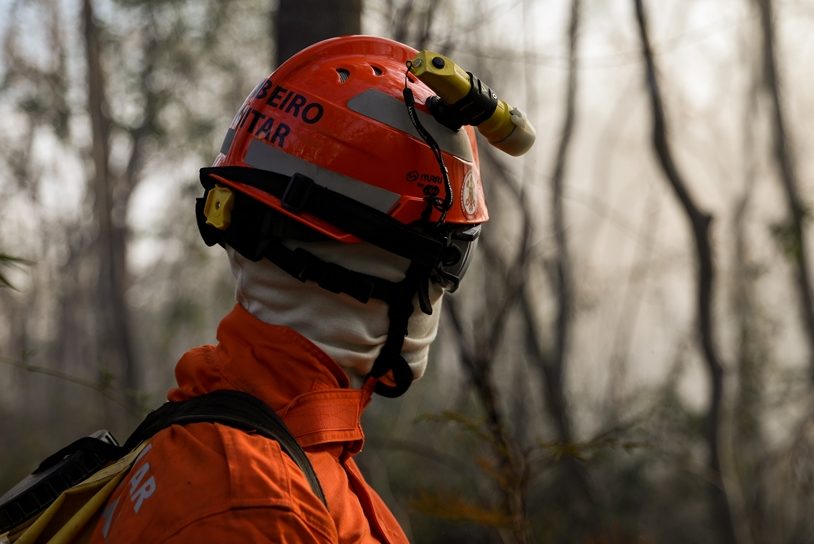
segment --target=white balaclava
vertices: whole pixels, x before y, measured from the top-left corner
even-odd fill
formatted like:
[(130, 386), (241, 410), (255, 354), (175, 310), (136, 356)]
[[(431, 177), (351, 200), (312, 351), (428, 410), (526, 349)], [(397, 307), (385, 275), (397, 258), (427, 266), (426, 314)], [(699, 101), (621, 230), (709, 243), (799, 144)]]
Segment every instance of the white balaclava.
[[(291, 327), (314, 343), (345, 369), (360, 376), (368, 374), (387, 337), (389, 325), (387, 302), (374, 299), (362, 303), (345, 294), (335, 294), (320, 287), (312, 281), (301, 282), (266, 259), (255, 262), (244, 257), (232, 248), (227, 246), (233, 274), (236, 280), (236, 300), (252, 315), (267, 323)], [(409, 264), (407, 260), (366, 243), (347, 244), (332, 242), (296, 242), (296, 247), (301, 247), (325, 261), (341, 265), (348, 269), (396, 282), (402, 280)], [(408, 329), (401, 352), (416, 380), (422, 376), (426, 367), (430, 345), (437, 333), (443, 290), (431, 282), (429, 295), (433, 310), (432, 315), (425, 315), (414, 301), (415, 310), (409, 320)]]

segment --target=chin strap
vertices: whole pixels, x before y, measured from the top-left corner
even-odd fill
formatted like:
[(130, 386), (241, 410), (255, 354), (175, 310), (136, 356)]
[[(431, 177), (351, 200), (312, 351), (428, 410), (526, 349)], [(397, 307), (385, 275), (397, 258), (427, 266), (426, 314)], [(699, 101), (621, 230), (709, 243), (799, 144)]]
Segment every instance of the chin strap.
[[(430, 278), (429, 269), (414, 262), (409, 266), (404, 279), (397, 283), (348, 269), (337, 264), (325, 261), (301, 248), (289, 249), (278, 240), (273, 240), (267, 247), (263, 256), (300, 281), (313, 281), (323, 288), (334, 293), (344, 293), (364, 303), (372, 298), (385, 301), (388, 305), (389, 328), (386, 340), (366, 379), (376, 379), (375, 392), (385, 397), (392, 398), (400, 396), (406, 392), (414, 380), (412, 370), (401, 354), (404, 340), (408, 332), (409, 319), (415, 309), (412, 301), (417, 297), (421, 311), (431, 316), (432, 308), (428, 295)], [(379, 380), (389, 372), (393, 386)]]
[(410, 386), (414, 378), (412, 371), (405, 359), (401, 355), (404, 339), (408, 333), (408, 321), (414, 311), (413, 300), (417, 294), (421, 309), (426, 315), (431, 315), (432, 311), (428, 296), (429, 282), (429, 270), (416, 263), (412, 262), (406, 273), (405, 279), (398, 283), (388, 303), (389, 330), (387, 338), (367, 378), (381, 379), (389, 370), (394, 385), (390, 386), (380, 380), (376, 383), (375, 392), (389, 398), (394, 398), (402, 395)]
[[(417, 298), (421, 311), (428, 315), (432, 315), (432, 307), (429, 298), (430, 271), (425, 267), (412, 261), (403, 280), (399, 282), (393, 282), (348, 269), (337, 264), (325, 261), (302, 248), (290, 249), (275, 239), (267, 247), (263, 256), (300, 281), (313, 281), (323, 288), (334, 293), (344, 293), (364, 303), (372, 298), (382, 300), (388, 304), (389, 327), (386, 340), (366, 379), (376, 379), (375, 392), (385, 397), (392, 398), (400, 396), (406, 392), (414, 379), (412, 370), (401, 354), (404, 340), (408, 333), (409, 319), (415, 309), (412, 301)], [(389, 372), (393, 386), (379, 380)]]

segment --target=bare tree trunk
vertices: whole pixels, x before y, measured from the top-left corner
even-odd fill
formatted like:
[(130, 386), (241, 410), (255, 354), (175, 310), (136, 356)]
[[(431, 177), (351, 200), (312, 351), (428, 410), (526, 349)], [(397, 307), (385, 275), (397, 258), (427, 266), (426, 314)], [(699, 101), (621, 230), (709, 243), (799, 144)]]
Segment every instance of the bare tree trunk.
[(90, 185), (94, 203), (93, 207), (96, 226), (98, 258), (98, 283), (96, 291), (96, 326), (97, 352), (96, 356), (102, 376), (103, 383), (110, 379), (109, 370), (122, 372), (123, 388), (130, 393), (128, 403), (135, 409), (134, 394), (138, 388), (136, 363), (132, 347), (127, 306), (125, 298), (126, 284), (126, 205), (115, 200), (113, 176), (109, 168), (111, 125), (107, 104), (105, 81), (99, 32), (93, 10), (92, 0), (83, 0), (82, 17), (87, 67), (88, 93), (88, 110), (91, 123), (93, 176)]
[(786, 251), (794, 266), (804, 335), (808, 344), (810, 376), (814, 382), (814, 299), (812, 292), (805, 234), (806, 208), (799, 192), (799, 182), (791, 149), (792, 145), (790, 135), (787, 131), (783, 106), (780, 94), (781, 83), (776, 60), (774, 29), (774, 20), (772, 0), (754, 0), (759, 10), (763, 51), (763, 85), (771, 104), (772, 127), (774, 144), (774, 157), (786, 201), (788, 213), (788, 221), (778, 233)]
[(661, 167), (688, 220), (695, 246), (697, 270), (696, 313), (699, 339), (710, 382), (710, 397), (706, 419), (707, 467), (712, 483), (710, 490), (714, 516), (723, 542), (734, 543), (738, 541), (732, 507), (725, 485), (722, 467), (722, 457), (720, 449), (724, 384), (724, 374), (715, 342), (712, 314), (715, 268), (709, 236), (709, 228), (713, 217), (696, 205), (673, 158), (667, 134), (667, 123), (656, 73), (656, 69), (647, 28), (647, 23), (642, 0), (634, 0), (637, 21), (646, 71), (645, 79), (651, 102), (653, 121), (653, 146)]
[(276, 15), (276, 57), (278, 65), (303, 48), (324, 39), (336, 36), (361, 33), (361, 20), (362, 0), (280, 0)]

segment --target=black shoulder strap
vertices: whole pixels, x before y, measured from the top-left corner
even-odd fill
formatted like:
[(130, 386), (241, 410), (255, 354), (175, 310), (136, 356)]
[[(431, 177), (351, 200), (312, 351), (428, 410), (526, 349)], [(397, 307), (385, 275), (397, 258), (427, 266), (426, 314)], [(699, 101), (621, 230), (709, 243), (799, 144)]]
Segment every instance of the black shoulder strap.
[(278, 415), (260, 400), (246, 393), (237, 391), (225, 390), (211, 393), (185, 401), (167, 403), (150, 413), (128, 439), (122, 449), (129, 451), (161, 430), (175, 424), (182, 425), (201, 422), (219, 423), (245, 431), (255, 432), (279, 443), (282, 450), (300, 467), (315, 494), (327, 507), (327, 502), (316, 474), (307, 456)]

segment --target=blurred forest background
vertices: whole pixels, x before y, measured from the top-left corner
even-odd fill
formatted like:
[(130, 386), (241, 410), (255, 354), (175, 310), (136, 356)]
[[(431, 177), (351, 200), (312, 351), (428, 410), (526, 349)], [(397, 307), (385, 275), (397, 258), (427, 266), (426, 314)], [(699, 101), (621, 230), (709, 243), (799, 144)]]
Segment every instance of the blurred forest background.
[(122, 439), (147, 410), (158, 405), (173, 382), (173, 364), (186, 348), (213, 341), (217, 323), (233, 304), (231, 276), (223, 252), (203, 246), (193, 219), (198, 167), (209, 165), (241, 100), (275, 65), (311, 40), (352, 31), (381, 35), (447, 54), (529, 115), (539, 132), (536, 146), (519, 161), (481, 145), (483, 176), (491, 217), (467, 282), (448, 300), (427, 376), (399, 400), (377, 399), (366, 414), (367, 444), (359, 462), (415, 542), (814, 543), (814, 319), (809, 198), (814, 172), (814, 132), (808, 129), (814, 109), (814, 3), (802, 0), (0, 0), (0, 489), (9, 488), (49, 453), (80, 435), (105, 427)]

